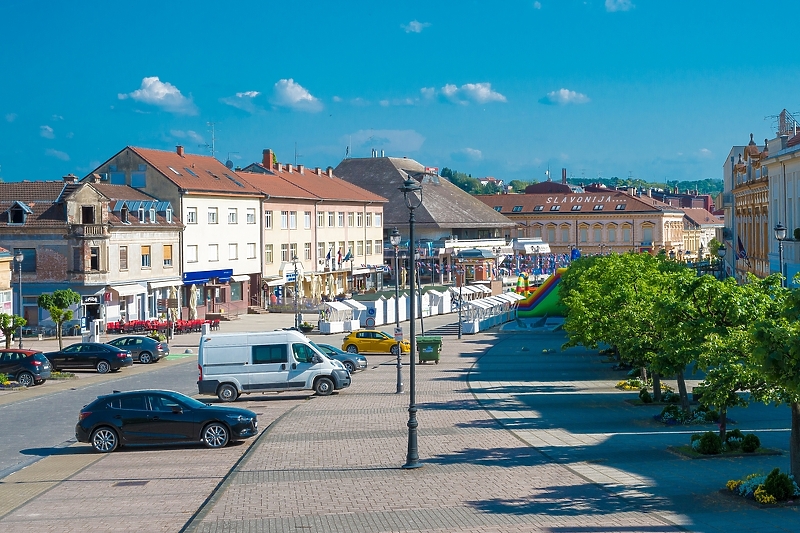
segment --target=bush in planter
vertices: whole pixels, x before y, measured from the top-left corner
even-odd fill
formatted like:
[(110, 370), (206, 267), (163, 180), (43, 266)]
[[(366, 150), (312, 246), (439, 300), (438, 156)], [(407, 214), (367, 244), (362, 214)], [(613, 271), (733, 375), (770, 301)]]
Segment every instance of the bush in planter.
[(755, 452), (760, 446), (760, 439), (754, 434), (750, 433), (743, 437), (741, 447), (744, 452), (749, 453)]
[(665, 391), (662, 397), (662, 402), (676, 404), (680, 403), (680, 395), (672, 391)]
[(722, 453), (722, 442), (719, 436), (716, 432), (709, 432), (703, 433), (698, 442), (697, 449), (698, 452), (705, 455), (716, 455)]
[(742, 433), (739, 429), (734, 429), (726, 433), (726, 441), (725, 443), (728, 450), (733, 451), (740, 449), (741, 447), (744, 435)]
[(650, 394), (646, 388), (642, 388), (639, 394), (639, 396), (640, 400), (644, 403), (652, 403), (653, 401), (652, 395)]
[(786, 473), (781, 473), (779, 468), (775, 468), (768, 474), (766, 479), (764, 482), (764, 488), (769, 495), (773, 496), (776, 500), (781, 501), (787, 500), (794, 495), (794, 483)]

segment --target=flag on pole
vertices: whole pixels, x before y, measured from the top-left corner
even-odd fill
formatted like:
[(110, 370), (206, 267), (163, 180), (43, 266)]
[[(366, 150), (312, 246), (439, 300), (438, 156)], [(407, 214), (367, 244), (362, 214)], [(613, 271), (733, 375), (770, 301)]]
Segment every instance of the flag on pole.
[(737, 235), (737, 258), (744, 259), (748, 267), (752, 266), (751, 265), (745, 248), (740, 237)]
[(351, 252), (349, 249), (345, 256), (343, 260), (344, 261), (350, 261), (352, 258)]

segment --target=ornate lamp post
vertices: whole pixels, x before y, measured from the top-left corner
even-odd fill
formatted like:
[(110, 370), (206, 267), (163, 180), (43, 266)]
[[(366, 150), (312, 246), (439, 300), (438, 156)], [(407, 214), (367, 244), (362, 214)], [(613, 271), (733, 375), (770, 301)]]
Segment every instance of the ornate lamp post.
[(775, 226), (774, 231), (775, 237), (778, 242), (779, 248), (778, 247), (779, 255), (779, 266), (781, 277), (781, 287), (785, 287), (783, 276), (783, 242), (786, 237), (787, 229), (780, 222)]
[[(23, 307), (22, 284), (22, 265), (24, 258), (23, 253), (19, 251), (15, 254), (14, 258), (18, 265), (18, 274), (19, 292), (19, 296), (18, 301), (19, 305), (18, 309), (20, 317), (23, 317), (24, 313)], [(19, 331), (19, 342), (18, 346), (20, 350), (23, 348), (22, 330), (22, 326), (20, 324)]]
[(294, 268), (294, 300), (295, 328), (299, 330), (300, 325), (298, 303), (298, 260), (297, 256), (293, 256), (292, 261)]
[[(416, 417), (417, 409), (415, 402), (415, 361), (416, 357), (415, 304), (415, 277), (412, 272), (410, 279), (410, 292), (412, 300), (409, 310), (410, 332), (410, 366), (409, 379), (410, 383), (408, 432), (408, 445), (406, 462), (402, 468), (407, 469), (417, 468), (422, 466), (419, 460), (417, 440), (418, 424)], [(420, 207), (422, 203), (422, 188), (416, 181), (409, 177), (404, 182), (403, 186), (399, 188), (403, 193), (405, 203), (409, 210), (409, 242), (413, 246), (415, 242), (414, 237), (414, 229), (415, 221), (414, 210)]]
[(717, 254), (719, 258), (719, 279), (722, 280), (726, 278), (724, 258), (726, 254), (727, 250), (724, 243), (721, 243), (717, 251)]
[(463, 285), (465, 280), (463, 276), (465, 272), (464, 270), (462, 258), (459, 252), (457, 259), (457, 267), (456, 271), (459, 288), (458, 320), (458, 339), (462, 339), (462, 319), (463, 297)]
[[(396, 329), (397, 331), (399, 328), (399, 278), (398, 261), (399, 245), (401, 241), (401, 236), (396, 226), (390, 234), (390, 242), (394, 249), (395, 284), (395, 307)], [(396, 393), (403, 393), (402, 372), (402, 364), (401, 359), (402, 357), (400, 341), (397, 345), (397, 351), (396, 366), (397, 370)]]
[(669, 257), (671, 261), (674, 261), (676, 256), (676, 253), (674, 249), (673, 249), (669, 251)]

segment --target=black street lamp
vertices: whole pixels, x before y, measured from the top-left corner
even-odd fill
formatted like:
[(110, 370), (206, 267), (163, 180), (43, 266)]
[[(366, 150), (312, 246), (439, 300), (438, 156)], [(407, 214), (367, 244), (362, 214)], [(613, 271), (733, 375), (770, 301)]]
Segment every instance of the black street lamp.
[[(399, 329), (399, 278), (398, 261), (399, 245), (401, 241), (401, 236), (396, 226), (390, 234), (390, 242), (394, 249), (395, 284), (395, 303), (396, 333)], [(397, 368), (396, 393), (402, 393), (403, 389), (402, 376), (401, 345), (399, 340), (397, 346), (396, 370)]]
[(719, 277), (720, 280), (724, 280), (726, 277), (725, 264), (724, 260), (727, 250), (724, 243), (722, 243), (717, 250), (717, 254), (719, 258), (719, 268), (720, 272)]
[(458, 339), (462, 339), (462, 319), (463, 297), (463, 285), (465, 280), (463, 276), (465, 272), (461, 255), (457, 255), (457, 267), (456, 271), (457, 277), (457, 281), (459, 288), (458, 318)]
[[(24, 258), (22, 252), (18, 251), (14, 258), (18, 265), (19, 298), (18, 299), (19, 305), (18, 309), (20, 318), (22, 318), (24, 314), (23, 306), (22, 285), (22, 265)], [(19, 327), (19, 342), (18, 346), (20, 350), (23, 348), (22, 329), (22, 324)]]
[(298, 303), (298, 260), (297, 256), (292, 256), (292, 262), (294, 266), (294, 300), (295, 328), (299, 330), (300, 325)]
[(676, 256), (676, 253), (674, 249), (673, 249), (669, 251), (669, 257), (671, 261), (674, 261)]
[(785, 287), (783, 276), (783, 242), (786, 237), (787, 229), (780, 222), (775, 226), (774, 231), (775, 237), (778, 242), (779, 246), (779, 266), (781, 277), (781, 287)]
[[(416, 357), (415, 304), (415, 268), (410, 278), (410, 292), (412, 300), (409, 310), (410, 332), (410, 366), (409, 379), (410, 383), (408, 433), (408, 445), (406, 462), (402, 468), (407, 469), (414, 469), (422, 466), (419, 460), (417, 440), (418, 424), (416, 417), (417, 409), (415, 402), (415, 361)], [(422, 203), (422, 187), (413, 179), (409, 177), (404, 182), (403, 186), (399, 188), (403, 193), (405, 203), (409, 210), (409, 243), (414, 247), (414, 229), (415, 221), (414, 210), (420, 207)]]

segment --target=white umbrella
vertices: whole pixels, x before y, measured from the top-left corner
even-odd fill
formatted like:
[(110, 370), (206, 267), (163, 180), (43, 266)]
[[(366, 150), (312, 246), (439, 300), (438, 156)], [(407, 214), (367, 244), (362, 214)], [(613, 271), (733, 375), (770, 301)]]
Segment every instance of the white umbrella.
[(193, 283), (191, 286), (189, 298), (189, 319), (194, 321), (197, 317), (197, 306), (196, 308), (198, 293), (197, 286)]
[[(178, 296), (177, 295), (177, 291), (174, 286), (169, 288), (168, 294), (168, 298), (172, 300), (176, 300)], [(178, 309), (173, 308), (169, 309), (170, 320), (174, 322), (177, 318)]]

